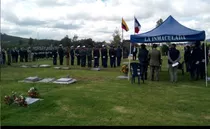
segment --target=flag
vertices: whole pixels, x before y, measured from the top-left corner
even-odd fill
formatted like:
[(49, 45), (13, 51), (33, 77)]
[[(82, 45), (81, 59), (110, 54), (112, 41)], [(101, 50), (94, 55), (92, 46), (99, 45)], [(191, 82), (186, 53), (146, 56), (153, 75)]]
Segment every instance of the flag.
[(134, 23), (135, 29), (134, 27), (135, 33), (139, 33), (141, 26), (137, 19), (134, 17), (135, 21)]
[(124, 31), (129, 31), (129, 29), (126, 23), (122, 17), (122, 29), (126, 30)]

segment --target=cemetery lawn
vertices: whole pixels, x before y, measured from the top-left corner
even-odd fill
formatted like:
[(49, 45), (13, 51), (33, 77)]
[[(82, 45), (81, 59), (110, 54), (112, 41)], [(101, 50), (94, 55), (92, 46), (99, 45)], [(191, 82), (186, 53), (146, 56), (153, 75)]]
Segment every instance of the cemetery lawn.
[[(169, 76), (166, 65), (166, 59), (163, 66), (159, 82), (146, 81), (145, 84), (132, 84), (127, 80), (122, 80), (116, 79), (117, 76), (124, 75), (120, 72), (120, 68), (109, 68), (99, 71), (92, 71), (87, 68), (71, 67), (71, 70), (57, 70), (53, 68), (19, 68), (20, 64), (14, 64), (11, 66), (4, 66), (1, 70), (1, 126), (61, 126), (82, 125), (86, 126), (91, 125), (210, 125), (210, 88), (205, 86), (205, 81), (189, 81), (189, 76), (186, 72), (184, 76), (181, 75), (181, 71), (179, 71), (179, 82), (175, 84), (169, 82)], [(15, 105), (9, 106), (4, 103), (3, 99), (5, 95), (10, 95), (12, 91), (26, 95), (30, 87), (36, 87), (44, 100), (25, 107), (19, 107)], [(41, 84), (35, 83), (31, 84), (17, 82), (29, 76), (50, 77), (60, 78), (69, 75), (79, 81), (70, 85), (46, 84)], [(52, 60), (41, 60), (30, 64), (52, 64)]]

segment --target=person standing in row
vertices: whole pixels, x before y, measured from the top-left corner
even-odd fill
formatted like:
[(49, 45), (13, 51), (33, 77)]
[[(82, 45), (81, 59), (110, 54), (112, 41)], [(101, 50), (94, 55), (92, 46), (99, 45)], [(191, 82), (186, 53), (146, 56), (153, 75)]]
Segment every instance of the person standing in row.
[(100, 55), (99, 48), (97, 47), (95, 47), (93, 52), (94, 60), (94, 68), (100, 67), (99, 66), (99, 61)]
[(115, 69), (116, 65), (116, 52), (113, 45), (112, 47), (111, 45), (111, 49), (109, 49), (110, 62), (111, 68), (114, 67)]
[(91, 68), (92, 66), (92, 50), (91, 46), (88, 46), (87, 53), (88, 67)]
[(83, 46), (80, 51), (81, 61), (81, 67), (85, 67), (86, 65), (86, 50), (85, 46)]
[(77, 64), (79, 67), (80, 63), (80, 46), (77, 46), (76, 51), (75, 49), (75, 54), (77, 58)]
[(57, 65), (57, 52), (56, 48), (53, 48), (52, 54), (53, 58), (53, 65)]
[(190, 66), (189, 67), (190, 63), (190, 59), (191, 51), (190, 46), (186, 46), (185, 49), (184, 55), (184, 59), (186, 67), (186, 72), (187, 72), (191, 71), (189, 70)]
[(24, 56), (24, 52), (22, 47), (19, 51), (20, 58), (20, 62), (23, 62)]
[(60, 63), (60, 65), (63, 65), (64, 51), (61, 44), (60, 43), (58, 51)]
[(116, 51), (117, 61), (117, 66), (120, 66), (121, 62), (122, 54), (122, 49), (120, 47), (119, 45)]
[(18, 58), (19, 54), (17, 48), (15, 46), (14, 53), (15, 59), (15, 63), (18, 63)]
[(28, 62), (28, 53), (27, 49), (24, 49), (24, 54), (25, 62)]
[(172, 66), (176, 63), (180, 63), (179, 62), (181, 58), (181, 56), (179, 50), (176, 49), (176, 45), (174, 43), (173, 45), (172, 43), (171, 48), (168, 53), (168, 60), (169, 68), (170, 78), (171, 82), (177, 82), (177, 75), (178, 65), (174, 66)]
[(104, 68), (107, 68), (107, 62), (108, 58), (106, 46), (104, 45), (102, 45), (101, 53), (102, 65)]
[(133, 46), (132, 52), (133, 56), (133, 60), (136, 61), (137, 48), (136, 48), (134, 44)]
[(141, 49), (139, 49), (138, 60), (139, 58), (140, 65), (140, 67), (141, 65), (140, 70), (142, 77), (143, 80), (147, 80), (147, 76), (148, 62), (148, 53), (149, 53), (147, 49), (146, 50), (146, 45), (142, 44), (141, 47)]
[(69, 46), (67, 46), (66, 51), (66, 65), (69, 66), (69, 62), (70, 58), (69, 60), (70, 56), (70, 53)]
[(6, 62), (6, 53), (4, 49), (2, 51), (2, 64), (4, 64), (5, 66)]
[[(153, 44), (152, 49), (149, 53), (149, 57), (150, 73), (150, 77), (151, 81), (159, 81), (159, 74), (161, 62), (161, 54), (159, 50), (157, 50), (157, 45), (155, 44)], [(154, 77), (155, 75), (155, 79)]]
[(12, 52), (10, 48), (8, 48), (7, 51), (7, 61), (8, 59), (7, 64), (10, 65), (11, 65), (11, 57), (12, 55), (11, 54)]
[(70, 54), (71, 58), (71, 64), (73, 67), (74, 63), (74, 53), (75, 55), (74, 50), (74, 46), (71, 46)]

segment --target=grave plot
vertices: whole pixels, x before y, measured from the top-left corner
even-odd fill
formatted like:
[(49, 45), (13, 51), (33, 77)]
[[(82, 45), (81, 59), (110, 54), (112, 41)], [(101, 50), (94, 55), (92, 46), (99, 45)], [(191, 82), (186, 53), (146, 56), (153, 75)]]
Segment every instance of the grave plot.
[(123, 76), (119, 76), (116, 78), (121, 79), (128, 79), (129, 77), (125, 75)]
[(100, 68), (91, 68), (91, 70), (96, 71), (100, 71), (102, 69)]
[(50, 83), (56, 80), (55, 78), (45, 78), (39, 81), (37, 82), (42, 83)]
[(40, 66), (38, 65), (31, 65), (31, 68), (38, 68)]
[(69, 67), (54, 67), (54, 69), (65, 70), (69, 70), (71, 68)]
[(39, 66), (41, 68), (50, 68), (51, 66), (52, 65), (44, 64)]
[(41, 80), (42, 79), (37, 76), (33, 76), (35, 77), (28, 77), (21, 81), (18, 82), (22, 82), (31, 83), (37, 82)]
[(26, 65), (22, 65), (19, 67), (24, 68), (29, 68), (31, 66)]
[(78, 80), (71, 78), (61, 78), (57, 80), (52, 83), (59, 84), (71, 84), (76, 82)]
[(42, 99), (36, 98), (26, 97), (25, 102), (26, 100), (27, 105), (29, 105), (41, 100), (44, 100)]

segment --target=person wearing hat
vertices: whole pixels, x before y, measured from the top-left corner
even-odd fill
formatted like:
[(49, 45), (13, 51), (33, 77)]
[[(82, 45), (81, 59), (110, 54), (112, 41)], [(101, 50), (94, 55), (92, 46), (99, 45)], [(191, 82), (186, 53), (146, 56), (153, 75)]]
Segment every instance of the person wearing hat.
[(87, 50), (87, 54), (88, 66), (89, 68), (92, 67), (92, 49), (90, 45), (89, 45)]
[(191, 52), (191, 56), (190, 60), (191, 58), (190, 70), (191, 76), (191, 80), (198, 80), (200, 75), (200, 65), (202, 61), (203, 55), (202, 49), (201, 49), (200, 45), (200, 41), (196, 41), (194, 44), (194, 46)]
[(148, 57), (149, 56), (150, 73), (150, 77), (151, 81), (155, 81), (153, 80), (159, 81), (159, 74), (161, 62), (161, 54), (159, 50), (157, 50), (157, 45), (155, 44), (153, 44), (152, 49), (149, 53)]
[(120, 47), (119, 45), (116, 51), (117, 62), (117, 66), (120, 66), (121, 62), (122, 54), (122, 49)]
[(79, 67), (80, 63), (80, 46), (77, 46), (76, 51), (75, 49), (75, 54), (77, 58), (77, 64)]
[(98, 68), (99, 66), (99, 64), (100, 52), (98, 47), (95, 47), (93, 51), (94, 63), (94, 68)]
[(143, 80), (147, 80), (147, 76), (148, 62), (148, 55), (149, 51), (146, 49), (146, 45), (144, 44), (142, 44), (140, 50), (139, 48), (139, 52), (138, 57), (139, 61), (141, 68), (140, 66), (141, 75)]
[(74, 46), (71, 46), (70, 52), (71, 60), (71, 64), (73, 67), (74, 63), (74, 53), (75, 55), (74, 50)]
[(80, 53), (81, 59), (81, 67), (85, 67), (86, 65), (86, 52), (87, 54), (86, 49), (84, 45), (81, 49)]
[(107, 50), (105, 46), (106, 45), (102, 45), (101, 54), (102, 66), (105, 68), (107, 68), (107, 61), (108, 59)]
[(60, 43), (58, 50), (59, 57), (60, 65), (63, 65), (64, 51), (61, 44)]
[(116, 65), (116, 52), (113, 45), (112, 47), (111, 45), (111, 48), (109, 50), (110, 62), (111, 68), (114, 67), (115, 69)]

